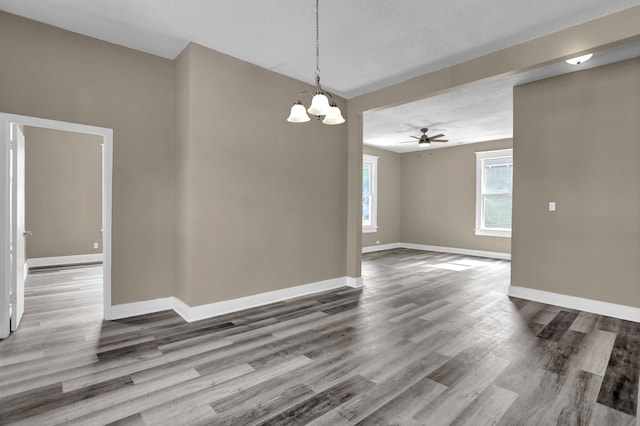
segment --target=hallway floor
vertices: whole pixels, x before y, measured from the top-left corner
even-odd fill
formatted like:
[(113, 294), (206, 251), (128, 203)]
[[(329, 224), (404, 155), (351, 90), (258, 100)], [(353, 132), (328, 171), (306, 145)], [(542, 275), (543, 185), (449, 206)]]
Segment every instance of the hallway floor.
[(19, 330), (0, 344), (0, 424), (51, 425), (59, 424), (178, 425), (430, 425), (593, 425), (638, 426), (637, 416), (640, 357), (640, 324), (506, 297), (510, 266), (508, 261), (401, 249), (363, 255), (364, 289), (343, 288), (188, 324), (172, 311), (107, 322), (101, 321), (101, 267), (72, 268), (32, 273), (27, 280), (25, 317)]

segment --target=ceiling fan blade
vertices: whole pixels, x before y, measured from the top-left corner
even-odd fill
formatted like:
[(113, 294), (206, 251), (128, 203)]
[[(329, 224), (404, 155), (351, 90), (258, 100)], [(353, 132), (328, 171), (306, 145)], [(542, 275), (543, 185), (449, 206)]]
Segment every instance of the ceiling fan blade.
[(448, 140), (436, 140), (430, 139), (430, 142), (448, 142)]
[(429, 137), (430, 140), (436, 139), (444, 136), (444, 134), (440, 134), (433, 136)]
[(400, 144), (409, 143), (416, 143), (416, 141), (402, 141), (404, 142), (399, 142)]
[(413, 136), (409, 136), (416, 139), (420, 139), (420, 137)]

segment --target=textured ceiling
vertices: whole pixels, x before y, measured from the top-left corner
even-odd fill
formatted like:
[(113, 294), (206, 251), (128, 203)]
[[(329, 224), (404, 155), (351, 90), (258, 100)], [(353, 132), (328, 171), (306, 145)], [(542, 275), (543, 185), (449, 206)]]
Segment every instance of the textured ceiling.
[[(639, 4), (640, 0), (391, 0), (383, 1), (361, 0), (320, 0), (321, 66), (323, 87), (347, 98), (368, 92), (429, 72), (529, 40)], [(173, 59), (188, 42), (192, 41), (268, 69), (312, 84), (314, 76), (314, 0), (0, 0), (0, 9), (97, 38)]]
[[(364, 118), (363, 138), (366, 145), (400, 153), (439, 148), (462, 144), (509, 138), (513, 136), (513, 87), (522, 84), (554, 76), (583, 70), (640, 56), (640, 42), (634, 42), (595, 53), (592, 59), (577, 66), (567, 64), (564, 61), (515, 75), (466, 87), (455, 91), (367, 114)], [(434, 143), (429, 147), (419, 147), (416, 142), (408, 143), (400, 143), (412, 140), (411, 135), (420, 136), (421, 127), (430, 127), (429, 135), (444, 133), (449, 143)]]
[[(320, 63), (323, 88), (347, 98), (370, 92), (410, 78), (456, 64), (640, 4), (640, 0), (385, 0), (320, 0)], [(313, 84), (315, 57), (314, 0), (0, 0), (0, 9), (82, 34), (168, 58), (175, 58), (189, 41), (197, 43), (268, 69)], [(423, 150), (414, 143), (400, 144), (411, 139), (410, 135), (420, 136), (420, 127), (431, 127), (434, 132), (445, 133), (449, 143), (433, 145), (428, 149), (512, 137), (512, 89), (514, 85), (640, 56), (640, 42), (596, 53), (592, 60), (577, 67), (561, 63), (366, 115), (364, 119), (364, 143), (396, 152)]]

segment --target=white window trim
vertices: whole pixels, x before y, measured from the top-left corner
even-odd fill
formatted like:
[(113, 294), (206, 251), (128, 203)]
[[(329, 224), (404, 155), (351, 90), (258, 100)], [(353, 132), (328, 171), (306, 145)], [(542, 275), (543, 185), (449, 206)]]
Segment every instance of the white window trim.
[(378, 228), (377, 223), (377, 194), (378, 196), (377, 188), (378, 166), (378, 158), (379, 157), (367, 154), (363, 154), (363, 163), (365, 162), (373, 164), (372, 170), (371, 183), (370, 181), (372, 199), (371, 197), (371, 225), (362, 226), (362, 233), (376, 233)]
[(483, 160), (491, 158), (513, 157), (513, 149), (504, 149), (498, 150), (476, 152), (476, 214), (475, 235), (485, 236), (506, 237), (511, 237), (512, 231), (511, 229), (488, 229), (482, 227), (483, 221), (484, 207), (482, 201), (482, 189), (484, 184), (483, 179)]

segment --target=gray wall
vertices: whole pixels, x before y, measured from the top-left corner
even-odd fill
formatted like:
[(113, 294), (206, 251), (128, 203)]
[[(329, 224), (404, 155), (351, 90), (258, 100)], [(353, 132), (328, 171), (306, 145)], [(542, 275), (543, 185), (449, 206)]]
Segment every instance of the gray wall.
[(418, 76), (394, 85), (349, 99), (348, 106), (348, 183), (347, 230), (346, 240), (347, 248), (347, 276), (352, 277), (361, 277), (362, 227), (361, 205), (362, 187), (361, 181), (362, 171), (362, 121), (367, 112), (394, 106), (459, 89), (471, 84), (518, 73), (554, 63), (589, 52), (593, 52), (624, 43), (635, 41), (640, 37), (640, 6), (636, 6), (529, 41), (519, 44), (446, 68)]
[(400, 242), (456, 248), (507, 253), (511, 251), (511, 239), (502, 237), (476, 236), (474, 230), (475, 226), (476, 180), (476, 152), (512, 148), (512, 139), (506, 139), (402, 154), (363, 146), (363, 153), (378, 156), (378, 233), (362, 233), (362, 247), (376, 246), (376, 240), (383, 244)]
[[(26, 258), (35, 258), (102, 253), (102, 153), (101, 146), (102, 138), (98, 136), (25, 126), (25, 227), (34, 234), (26, 239)], [(99, 247), (94, 249), (93, 243), (98, 241)]]
[[(316, 121), (296, 126), (285, 121), (297, 92), (312, 89), (308, 85), (193, 44), (174, 62), (100, 41), (0, 12), (0, 46), (11, 61), (0, 62), (0, 111), (111, 128), (114, 129), (112, 302), (116, 304), (176, 295), (192, 306), (345, 276), (347, 126), (325, 126)], [(346, 112), (346, 102), (338, 99), (340, 105)]]
[(177, 157), (178, 226), (176, 231), (178, 244), (177, 293), (189, 305), (200, 305), (345, 276), (346, 184), (346, 125), (327, 126), (314, 119), (310, 123), (292, 124), (285, 121), (297, 92), (312, 89), (300, 82), (191, 43), (178, 59), (177, 94), (180, 110), (178, 118)]
[[(284, 121), (294, 93), (301, 89), (301, 83), (262, 70), (250, 71), (247, 64), (237, 65), (216, 55), (199, 54), (186, 63), (187, 77), (175, 75), (180, 64), (0, 12), (0, 46), (10, 61), (0, 61), (0, 111), (114, 128), (113, 303), (117, 304), (187, 293), (186, 301), (210, 301), (273, 289), (276, 281), (285, 287), (340, 275), (360, 277), (361, 215), (362, 114), (366, 111), (417, 99), (477, 81), (555, 61), (585, 50), (621, 42), (638, 36), (637, 7), (464, 63), (350, 100), (348, 111), (348, 129), (324, 130), (313, 136), (307, 129), (316, 122), (294, 127), (266, 127), (270, 152), (263, 152), (258, 141), (236, 136), (238, 132), (272, 123), (275, 117), (255, 108), (256, 94), (242, 88), (260, 88), (270, 109)], [(281, 199), (262, 199), (266, 217), (275, 219), (247, 229), (233, 227), (239, 223), (245, 226), (248, 213), (239, 208), (251, 204), (240, 202), (254, 196), (255, 175), (236, 176), (222, 161), (228, 158), (229, 164), (253, 166), (259, 161), (274, 165), (258, 185), (263, 194), (283, 194)], [(331, 199), (324, 209), (316, 209), (310, 200), (293, 181), (303, 182), (319, 193), (319, 200)], [(323, 167), (299, 168), (283, 148), (300, 148), (296, 159), (312, 159)], [(623, 273), (634, 279), (632, 290), (637, 288), (637, 268), (625, 259), (615, 262), (607, 257), (607, 265), (625, 266)], [(618, 238), (622, 247), (633, 247), (628, 238), (637, 240), (637, 226), (625, 221), (632, 228)], [(537, 128), (538, 112), (543, 117), (550, 104), (541, 102), (529, 115)], [(224, 278), (235, 277), (239, 270), (244, 284), (233, 290)], [(286, 269), (264, 277), (258, 277), (270, 264)], [(622, 300), (631, 290), (615, 291), (603, 298)], [(176, 199), (189, 202), (187, 208), (174, 205), (175, 188), (185, 188)], [(207, 263), (212, 262), (215, 290), (211, 289)], [(240, 182), (224, 188), (221, 178), (236, 178)], [(237, 111), (249, 107), (245, 120), (237, 120)], [(527, 279), (532, 271), (514, 271), (514, 276)], [(549, 287), (562, 292), (557, 275)], [(327, 259), (316, 265), (317, 256), (329, 254)], [(173, 218), (178, 211), (189, 223)], [(637, 113), (636, 113), (626, 126), (636, 125)], [(256, 150), (239, 151), (243, 143)], [(279, 216), (292, 221), (284, 228)], [(173, 266), (179, 259), (190, 268)], [(341, 135), (348, 130), (348, 148)], [(186, 270), (195, 271), (192, 277), (179, 273)], [(220, 224), (229, 218), (230, 231)], [(574, 246), (583, 242), (573, 233)], [(211, 123), (195, 116), (196, 109)], [(315, 223), (322, 231), (308, 230)], [(273, 253), (264, 254), (277, 241)], [(574, 109), (581, 114), (584, 102)], [(181, 169), (174, 179), (174, 166)], [(566, 202), (557, 199), (561, 210)], [(295, 256), (285, 263), (284, 255)], [(629, 148), (630, 158), (638, 153)], [(632, 91), (625, 85), (626, 97)]]
[(511, 239), (505, 237), (475, 236), (476, 188), (476, 159), (475, 152), (511, 148), (512, 143), (511, 139), (500, 140), (427, 150), (402, 155), (402, 184), (401, 235), (402, 242), (429, 245), (506, 253), (510, 253)]
[(175, 245), (173, 278), (174, 286), (174, 296), (187, 303), (190, 298), (190, 272), (189, 268), (190, 250), (189, 239), (191, 226), (189, 222), (191, 205), (190, 201), (189, 146), (191, 138), (191, 121), (192, 83), (191, 48), (187, 46), (176, 59), (176, 121), (175, 150), (175, 173), (174, 190), (175, 196), (174, 213), (175, 221), (173, 230)]
[[(640, 307), (640, 58), (629, 61), (557, 77), (517, 87), (514, 92), (514, 188), (512, 266), (512, 285)], [(548, 201), (557, 202), (557, 212), (548, 212)]]
[(0, 48), (6, 60), (0, 61), (0, 111), (24, 115), (110, 128), (114, 129), (112, 252), (112, 303), (117, 304), (170, 296), (173, 292), (173, 218), (174, 121), (175, 117), (174, 82), (175, 65), (172, 61), (118, 46), (5, 13), (0, 11)]
[(400, 223), (401, 201), (401, 156), (400, 154), (367, 146), (363, 146), (363, 153), (378, 156), (378, 183), (377, 181), (378, 196), (377, 214), (378, 230), (374, 233), (363, 233), (362, 238), (362, 247), (375, 246), (377, 241), (381, 244), (386, 244), (400, 242)]

